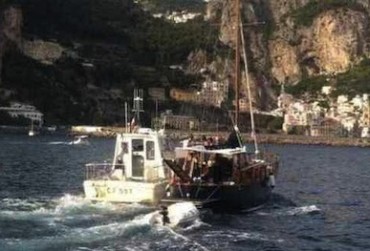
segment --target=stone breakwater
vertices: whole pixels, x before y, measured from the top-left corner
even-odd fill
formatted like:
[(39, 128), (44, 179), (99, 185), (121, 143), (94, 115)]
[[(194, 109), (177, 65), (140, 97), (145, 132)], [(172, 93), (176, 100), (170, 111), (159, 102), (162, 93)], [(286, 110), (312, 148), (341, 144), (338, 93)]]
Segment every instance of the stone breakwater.
[[(257, 139), (260, 144), (293, 144), (316, 145), (341, 146), (349, 146), (366, 147), (370, 147), (370, 139), (355, 138), (343, 137), (316, 137), (300, 135), (274, 134), (257, 134)], [(192, 133), (195, 138), (201, 138), (203, 135), (207, 137), (212, 136), (218, 135), (226, 139), (229, 133), (227, 132), (219, 132), (218, 134), (215, 132), (206, 132), (200, 133)], [(167, 134), (175, 138), (186, 138), (190, 133), (172, 131)], [(254, 141), (249, 133), (242, 133), (242, 137), (244, 142), (251, 143)]]
[[(354, 138), (346, 137), (315, 137), (300, 135), (272, 134), (258, 134), (257, 137), (259, 143), (264, 144), (294, 144), (317, 145), (340, 146), (349, 146), (366, 147), (370, 147), (370, 139)], [(225, 139), (227, 139), (229, 132), (214, 132), (210, 131), (204, 132), (192, 132), (186, 131), (166, 130), (166, 134), (171, 138), (180, 140), (188, 138), (192, 134), (196, 139), (200, 139), (204, 136), (209, 137), (217, 135)], [(117, 127), (104, 127), (99, 130), (91, 132), (81, 131), (71, 131), (72, 134), (88, 134), (92, 136), (101, 137), (115, 137), (116, 133), (121, 133), (125, 131), (125, 128)], [(243, 140), (248, 143), (254, 142), (249, 133), (242, 133)]]
[[(257, 136), (260, 143), (286, 144), (294, 144), (317, 145), (340, 146), (349, 146), (366, 147), (370, 147), (370, 139), (355, 138), (335, 137), (317, 137), (298, 135), (273, 134), (262, 134)], [(251, 136), (243, 135), (243, 138), (248, 142), (252, 142)]]

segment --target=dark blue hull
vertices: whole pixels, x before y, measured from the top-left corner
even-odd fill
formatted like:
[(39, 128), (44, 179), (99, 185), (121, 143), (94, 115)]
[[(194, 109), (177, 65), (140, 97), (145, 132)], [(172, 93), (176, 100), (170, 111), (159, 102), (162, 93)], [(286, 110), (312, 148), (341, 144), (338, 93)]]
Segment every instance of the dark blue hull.
[(238, 212), (249, 211), (259, 207), (266, 203), (269, 199), (272, 192), (272, 187), (267, 185), (267, 181), (261, 184), (252, 184), (247, 186), (243, 185), (221, 184), (184, 184), (171, 186), (169, 196), (163, 199), (163, 202), (192, 201), (200, 208), (209, 208), (215, 211), (228, 212)]

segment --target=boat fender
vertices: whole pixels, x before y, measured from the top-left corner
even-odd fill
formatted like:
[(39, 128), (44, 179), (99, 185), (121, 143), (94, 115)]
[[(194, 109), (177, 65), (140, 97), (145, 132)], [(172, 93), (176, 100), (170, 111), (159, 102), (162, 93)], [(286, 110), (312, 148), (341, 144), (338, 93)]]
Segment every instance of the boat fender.
[(168, 196), (169, 198), (171, 194), (170, 189), (170, 184), (167, 184), (165, 188), (167, 198)]
[(168, 216), (168, 209), (167, 207), (163, 205), (162, 207), (161, 205), (161, 209), (159, 213), (162, 215), (162, 224), (165, 225), (170, 224), (170, 220)]
[(272, 174), (269, 175), (268, 183), (271, 188), (275, 187), (276, 182), (275, 181), (275, 176)]

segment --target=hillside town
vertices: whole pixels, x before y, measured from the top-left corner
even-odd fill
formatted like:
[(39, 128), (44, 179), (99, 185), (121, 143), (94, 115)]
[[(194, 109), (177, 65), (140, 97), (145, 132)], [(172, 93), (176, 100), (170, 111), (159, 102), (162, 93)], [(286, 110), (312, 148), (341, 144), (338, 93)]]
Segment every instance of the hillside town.
[[(281, 132), (286, 134), (325, 137), (353, 137), (370, 138), (370, 100), (368, 94), (358, 95), (351, 98), (347, 95), (340, 95), (335, 98), (329, 97), (334, 88), (326, 85), (322, 89), (320, 97), (316, 100), (308, 101), (296, 98), (292, 95), (285, 92), (284, 85), (282, 85), (280, 94), (277, 99), (276, 109), (270, 112), (266, 112), (255, 110), (255, 114), (263, 114), (276, 117), (283, 117), (283, 123), (281, 127)], [(187, 89), (171, 88), (169, 92), (169, 97), (166, 97), (166, 93), (164, 88), (149, 88), (148, 93), (150, 99), (164, 102), (168, 100), (172, 100), (204, 106), (221, 108), (222, 103), (227, 100), (229, 92), (229, 84), (210, 80), (206, 80), (202, 84), (200, 89)], [(201, 124), (200, 119), (190, 115), (174, 114), (170, 109), (162, 112), (158, 118), (153, 118), (152, 124), (156, 125), (161, 124), (165, 121), (165, 125), (169, 128), (181, 130), (199, 130)], [(35, 107), (31, 105), (16, 102), (12, 102), (9, 107), (0, 107), (0, 111), (6, 112), (13, 118), (24, 117), (34, 122), (41, 127), (43, 123), (43, 114)], [(239, 102), (242, 111), (247, 111), (246, 106), (247, 100), (242, 98)]]
[(309, 136), (315, 136), (360, 137), (365, 138), (369, 137), (370, 116), (370, 102), (368, 94), (358, 95), (352, 98), (347, 95), (340, 95), (336, 98), (328, 98), (333, 88), (329, 86), (323, 86), (321, 93), (321, 99), (308, 102), (294, 98), (292, 95), (285, 93), (283, 85), (282, 90), (278, 100), (278, 110), (284, 115), (284, 122), (282, 128), (283, 132), (293, 134), (303, 134)]

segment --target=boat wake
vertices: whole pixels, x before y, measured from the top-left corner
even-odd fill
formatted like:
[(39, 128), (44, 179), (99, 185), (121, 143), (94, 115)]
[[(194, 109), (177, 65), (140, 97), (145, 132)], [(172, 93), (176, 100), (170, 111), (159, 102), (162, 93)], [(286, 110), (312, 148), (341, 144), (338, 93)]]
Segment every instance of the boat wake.
[(245, 230), (241, 231), (233, 230), (230, 230), (230, 229), (226, 231), (222, 230), (218, 230), (210, 231), (202, 237), (205, 239), (215, 239), (215, 241), (222, 241), (226, 239), (229, 241), (234, 242), (250, 241), (269, 242), (283, 242), (283, 240), (281, 239), (272, 238), (257, 232), (245, 232)]
[(51, 145), (71, 145), (72, 143), (71, 142), (59, 141), (52, 141), (54, 142), (49, 142), (46, 144)]
[(263, 211), (257, 212), (258, 215), (263, 215), (290, 216), (300, 215), (315, 214), (320, 213), (321, 209), (320, 209), (315, 205), (308, 205), (310, 206), (292, 207), (282, 208), (271, 210), (273, 211), (267, 211), (269, 212)]
[[(153, 208), (140, 205), (122, 205), (106, 203), (92, 203), (79, 196), (66, 195), (60, 198), (47, 201), (32, 199), (25, 200), (15, 199), (3, 199), (0, 204), (0, 227), (10, 223), (18, 228), (7, 229), (2, 227), (0, 231), (0, 245), (2, 249), (11, 251), (20, 250), (63, 250), (80, 247), (88, 247), (108, 242), (113, 239), (125, 240), (124, 245), (137, 238), (153, 238), (153, 236), (165, 236), (171, 239), (183, 239), (183, 245), (194, 247), (198, 250), (207, 250), (199, 244), (195, 244), (184, 236), (174, 231), (186, 224), (186, 229), (195, 228), (202, 224), (200, 221), (198, 211), (186, 211), (192, 209), (191, 205), (173, 205), (168, 207), (168, 217), (173, 220), (168, 224), (163, 225), (161, 210), (153, 211)], [(164, 244), (159, 242), (153, 245), (161, 246)], [(172, 209), (181, 208), (185, 209), (176, 211)]]
[(48, 145), (90, 145), (87, 143), (80, 143), (73, 141), (53, 141), (51, 142), (47, 142)]
[(308, 206), (304, 206), (300, 207), (292, 208), (287, 211), (287, 215), (299, 215), (312, 214), (319, 213), (321, 210), (315, 205), (310, 205)]

